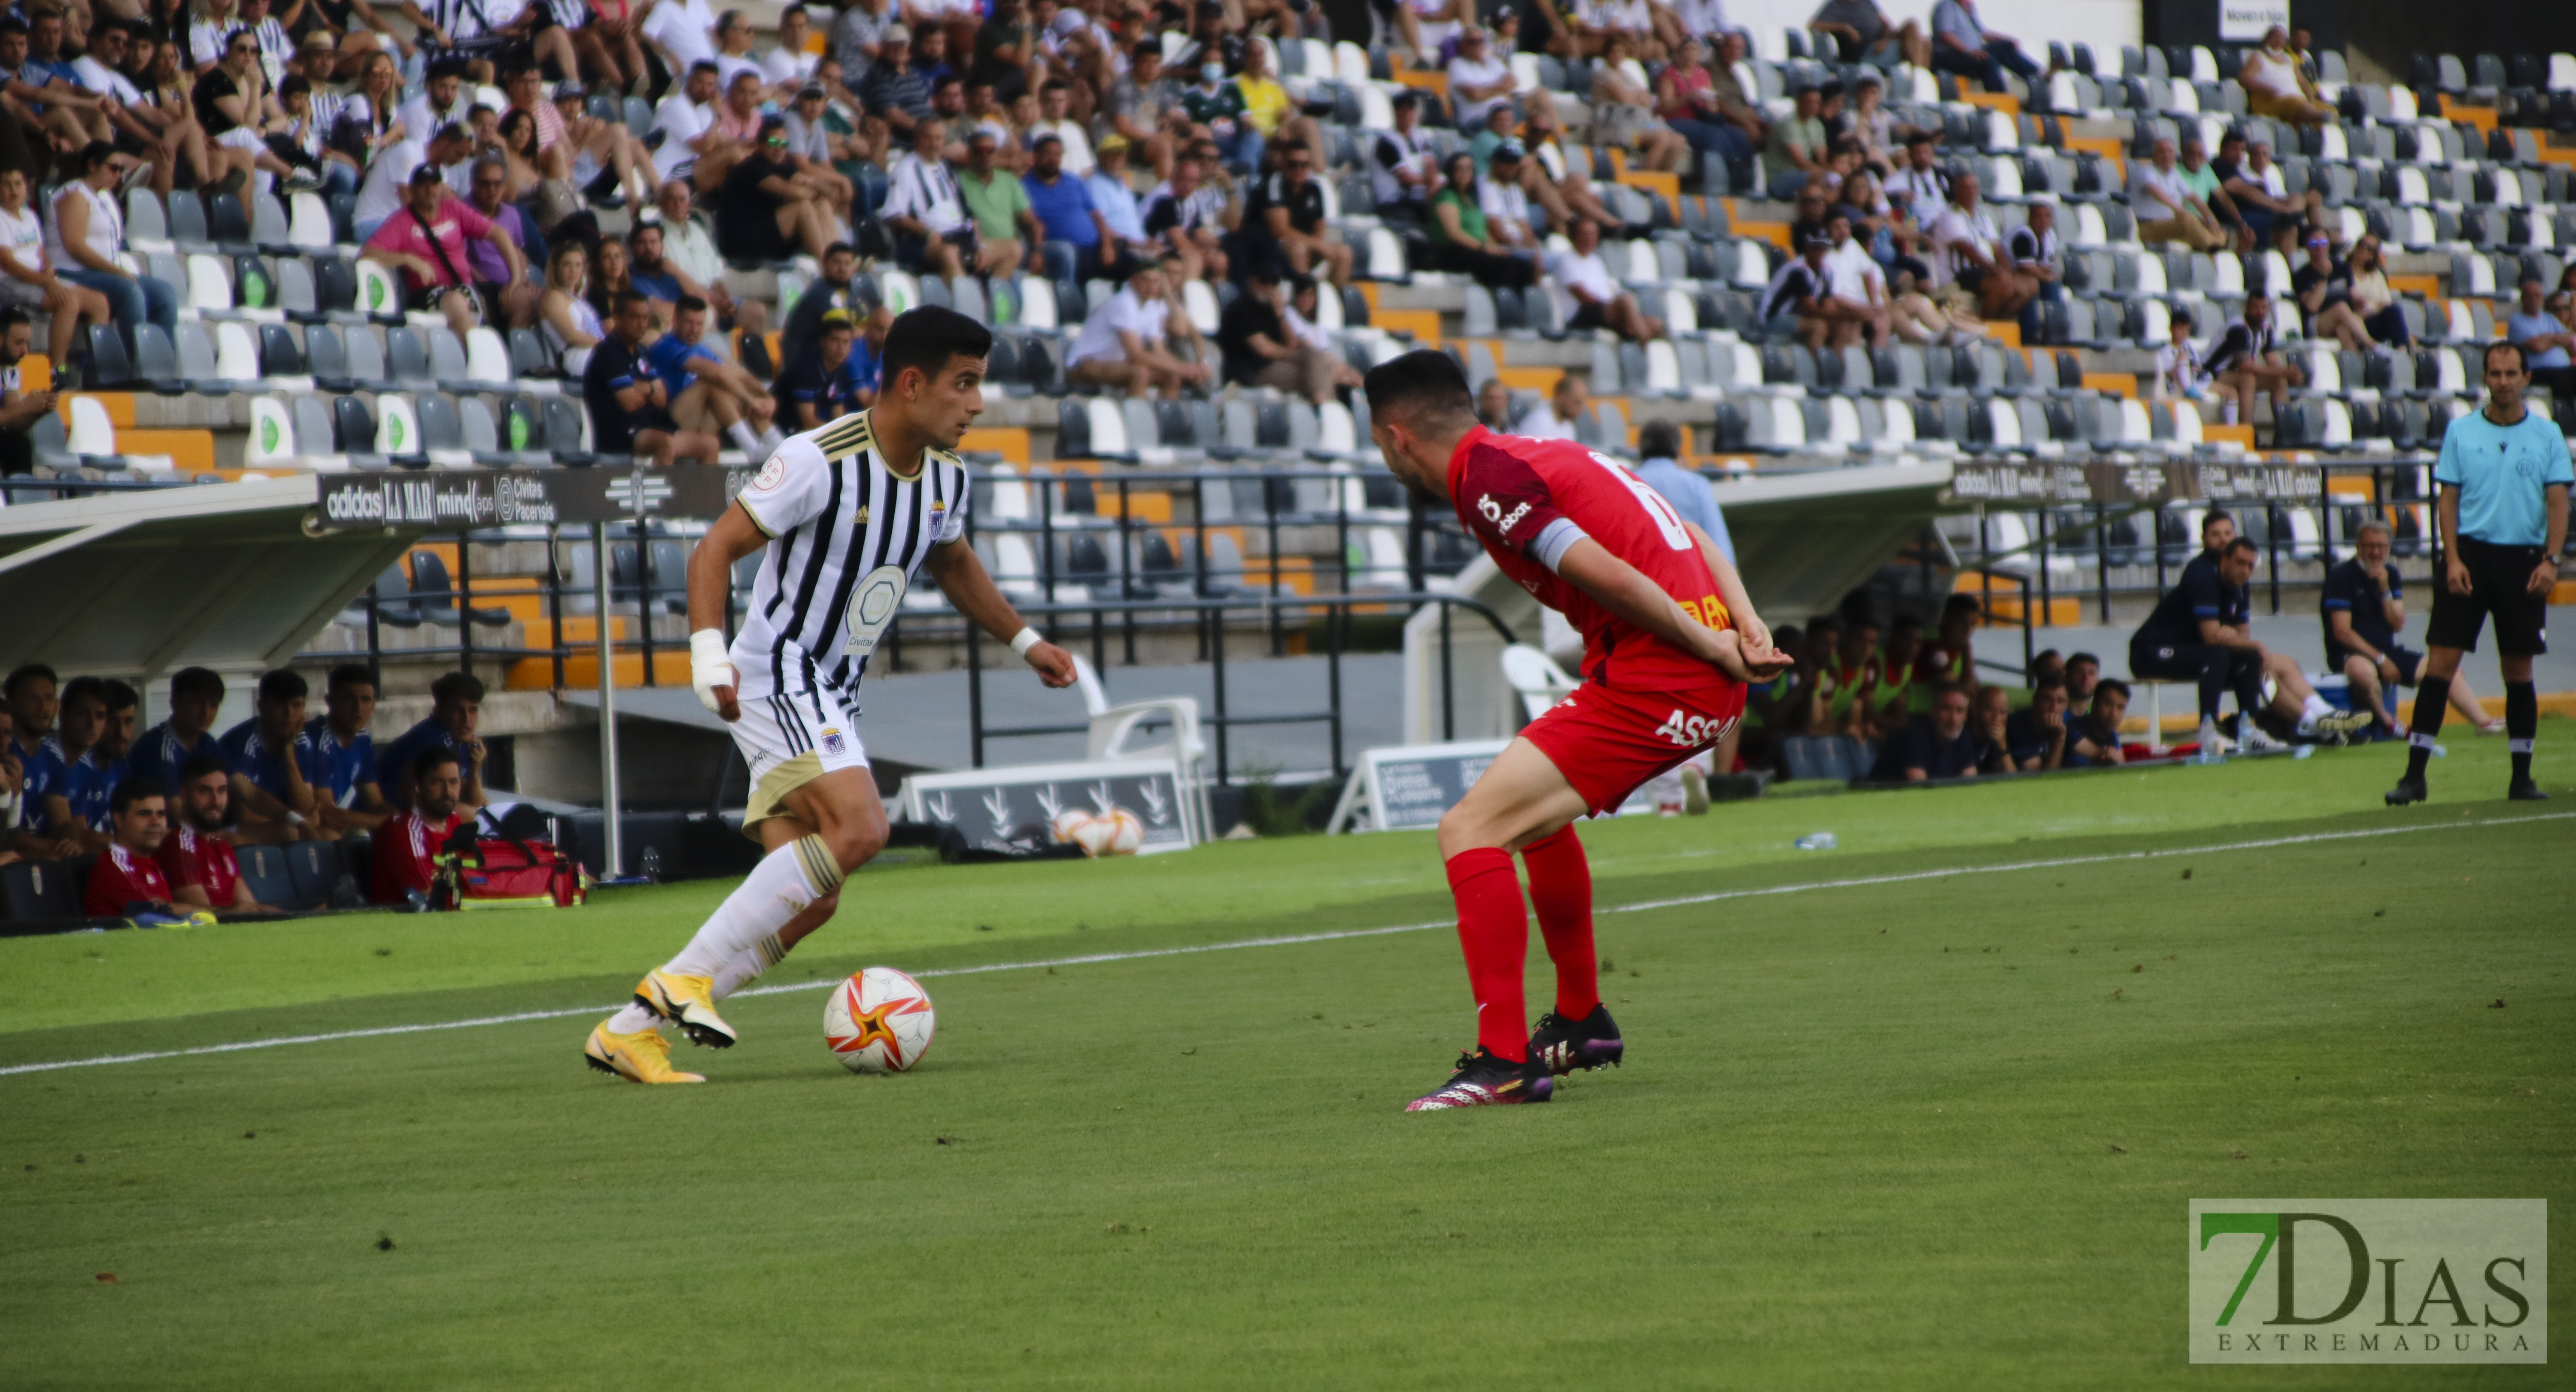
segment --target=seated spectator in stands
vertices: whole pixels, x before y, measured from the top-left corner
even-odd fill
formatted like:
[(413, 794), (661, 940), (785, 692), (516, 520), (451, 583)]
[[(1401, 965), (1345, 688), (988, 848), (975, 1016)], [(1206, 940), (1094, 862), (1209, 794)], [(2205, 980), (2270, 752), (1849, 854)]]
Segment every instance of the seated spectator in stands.
[(900, 266), (952, 280), (973, 270), (982, 271), (978, 231), (958, 184), (941, 155), (946, 143), (945, 129), (937, 120), (918, 123), (911, 132), (912, 154), (898, 158), (891, 173), (889, 189), (880, 213), (896, 236), (896, 260)]
[(32, 473), (34, 464), (31, 430), (36, 422), (55, 412), (60, 389), (26, 392), (20, 366), (32, 351), (32, 326), (24, 309), (0, 307), (0, 477)]
[(799, 432), (813, 429), (860, 408), (849, 367), (855, 328), (846, 312), (834, 311), (826, 315), (816, 352), (790, 359), (773, 384), (772, 391), (782, 428)]
[[(1194, 155), (1174, 160), (1170, 179), (1147, 195), (1142, 221), (1147, 232), (1180, 259), (1184, 279), (1222, 281), (1228, 277), (1229, 263), (1221, 242), (1228, 233), (1229, 200), (1222, 189), (1204, 182), (1204, 163)], [(1021, 195), (1021, 211), (1025, 215), (1026, 201)]]
[(2190, 313), (2177, 310), (2169, 318), (2169, 342), (2157, 351), (2151, 396), (2157, 401), (2197, 401), (2207, 394), (2210, 379), (2191, 340), (2195, 325)]
[(304, 731), (307, 782), (316, 797), (315, 824), (325, 837), (374, 829), (391, 812), (382, 790), (378, 763), (370, 730), (378, 696), (378, 683), (371, 669), (362, 664), (346, 663), (333, 667), (327, 679), (324, 714), (307, 721)]
[(1066, 372), (1069, 382), (1123, 389), (1130, 397), (1164, 396), (1178, 400), (1191, 387), (1206, 382), (1211, 374), (1207, 365), (1182, 360), (1166, 348), (1173, 312), (1166, 298), (1166, 277), (1177, 272), (1176, 260), (1141, 265), (1112, 297), (1092, 307), (1069, 353)]
[(966, 132), (967, 160), (954, 176), (957, 192), (972, 220), (979, 251), (978, 260), (998, 273), (1023, 264), (1030, 273), (1043, 273), (1042, 231), (1020, 179), (998, 165), (999, 140), (991, 131), (976, 126)]
[(93, 864), (83, 895), (83, 912), (89, 918), (108, 919), (172, 914), (173, 893), (155, 857), (169, 832), (167, 809), (171, 800), (159, 782), (148, 778), (131, 778), (117, 787), (111, 797), (112, 841)]
[(0, 18), (0, 112), (32, 149), (40, 139), (51, 144), (57, 153), (76, 149), (104, 134), (94, 128), (101, 99), (85, 92), (65, 74), (53, 72), (48, 65), (32, 61), (30, 27), (17, 11)]
[(2346, 351), (2371, 351), (2379, 347), (2351, 301), (2351, 273), (2347, 264), (2332, 257), (2330, 240), (2320, 231), (2307, 238), (2306, 258), (2292, 274), (2292, 289), (2313, 338), (2334, 337)]
[(239, 810), (238, 840), (264, 844), (284, 844), (307, 836), (318, 801), (306, 774), (314, 753), (304, 731), (308, 687), (303, 677), (289, 668), (263, 674), (258, 687), (254, 717), (226, 731), (220, 740), (221, 758), (230, 768), (230, 806)]
[(2137, 215), (2137, 231), (2140, 241), (2151, 243), (2178, 243), (2196, 251), (2211, 251), (2229, 241), (2215, 212), (2192, 191), (2190, 180), (2176, 165), (2176, 146), (2170, 138), (2158, 138), (2147, 163), (2131, 165), (2131, 205)]
[(1989, 93), (2009, 93), (2004, 74), (2008, 70), (2029, 83), (2037, 83), (2043, 75), (2040, 67), (2024, 54), (2011, 37), (1984, 28), (1977, 16), (1973, 0), (1937, 0), (1931, 19), (1930, 65), (1934, 71), (1954, 73), (1978, 79)]
[(2039, 280), (2015, 269), (1991, 216), (1980, 207), (1980, 182), (1976, 174), (1963, 172), (1953, 181), (1950, 200), (1925, 230), (1939, 265), (1944, 268), (1950, 281), (1975, 297), (1984, 320), (2014, 321), (2038, 292)]
[(1950, 200), (1950, 177), (1936, 162), (1935, 134), (1917, 129), (1906, 137), (1903, 165), (1888, 176), (1882, 189), (1889, 198), (1907, 200), (1919, 218), (1928, 213), (1934, 214)]
[(1664, 320), (1643, 312), (1635, 295), (1620, 289), (1599, 253), (1603, 225), (1584, 218), (1574, 222), (1569, 230), (1571, 251), (1557, 253), (1549, 262), (1548, 271), (1576, 304), (1567, 321), (1567, 329), (1579, 332), (1605, 327), (1639, 344), (1664, 336)]
[(1092, 173), (1084, 180), (1094, 206), (1122, 254), (1142, 261), (1160, 259), (1163, 244), (1147, 231), (1136, 196), (1127, 181), (1129, 145), (1125, 138), (1114, 134), (1104, 138), (1097, 148), (1097, 163)]
[(108, 803), (115, 787), (129, 776), (128, 758), (135, 740), (139, 698), (133, 687), (121, 681), (81, 676), (65, 686), (63, 704), (63, 748), (68, 770), (64, 789), (69, 815), (68, 829), (86, 854), (103, 850), (112, 822)]
[(1811, 234), (1800, 247), (1800, 255), (1784, 262), (1765, 290), (1759, 312), (1767, 338), (1774, 342), (1796, 341), (1812, 348), (1822, 345), (1836, 326), (1824, 314), (1828, 280), (1827, 264), (1832, 245), (1828, 236)]
[(2380, 343), (2403, 349), (2411, 344), (2411, 331), (2395, 291), (2388, 282), (2384, 249), (2378, 237), (2367, 234), (2356, 240), (2347, 258), (2351, 279), (2349, 294), (2353, 311)]
[(1967, 727), (1971, 697), (1964, 687), (1947, 683), (1935, 696), (1930, 713), (1913, 719), (1885, 741), (1869, 777), (1875, 782), (1902, 782), (1978, 776), (1979, 750)]
[(1028, 127), (1027, 136), (1033, 152), (1038, 140), (1052, 135), (1063, 145), (1061, 168), (1077, 179), (1087, 179), (1096, 167), (1096, 158), (1083, 124), (1071, 116), (1071, 88), (1063, 79), (1051, 79), (1041, 85), (1039, 93), (1040, 117)]
[(2335, 107), (2323, 100), (2291, 48), (2283, 27), (2275, 24), (2266, 30), (2260, 46), (2248, 52), (2236, 79), (2244, 89), (2249, 113), (2307, 127), (2328, 124), (2339, 119)]
[(580, 376), (580, 364), (571, 357), (577, 351), (585, 354), (605, 337), (606, 327), (589, 297), (589, 253), (577, 238), (567, 238), (552, 246), (546, 287), (537, 304), (538, 327), (551, 361), (568, 376)]
[(1223, 312), (1217, 338), (1221, 350), (1225, 381), (1234, 384), (1272, 387), (1294, 393), (1317, 405), (1332, 400), (1349, 366), (1327, 351), (1299, 342), (1286, 323), (1287, 295), (1275, 266), (1256, 266), (1247, 277), (1243, 293)]
[(2070, 709), (2081, 709), (2089, 699), (2092, 691), (2100, 680), (2100, 660), (2089, 652), (2078, 651), (2067, 656), (2062, 665), (2062, 678), (2068, 690)]
[(2030, 706), (2013, 713), (2006, 723), (2004, 748), (2012, 769), (2019, 771), (2050, 771), (2065, 766), (2070, 748), (2071, 723), (2068, 713), (2072, 702), (2062, 677), (2042, 679), (2034, 690)]
[[(2054, 229), (2054, 204), (2044, 201), (2034, 201), (2027, 207), (2026, 225), (2014, 229), (2006, 238), (2006, 251), (2016, 273), (2035, 281), (2039, 301), (2058, 302), (2065, 298), (2062, 283), (2062, 245)], [(2027, 332), (2033, 326), (2025, 308), (2025, 341), (2035, 341)]]
[(1577, 439), (1577, 423), (1589, 410), (1588, 394), (1584, 380), (1569, 372), (1559, 378), (1547, 401), (1542, 402), (1521, 418), (1512, 433), (1528, 438), (1573, 440)]
[(2225, 424), (2252, 423), (2252, 403), (2258, 392), (2269, 391), (2276, 413), (2287, 403), (2291, 387), (2304, 383), (2304, 368), (2285, 360), (2277, 350), (2268, 297), (2261, 288), (2249, 288), (2240, 317), (2226, 326), (2201, 360), (2201, 370), (2210, 376), (2221, 397)]
[(204, 667), (188, 667), (174, 674), (170, 681), (168, 719), (139, 736), (128, 758), (130, 774), (175, 795), (179, 769), (191, 758), (202, 753), (223, 757), (220, 742), (211, 730), (224, 698), (225, 687), (221, 676)]
[(2233, 522), (2221, 513), (2204, 520), (2204, 539), (2221, 538), (2216, 547), (2194, 558), (2131, 640), (2130, 669), (2139, 678), (2197, 682), (2203, 751), (2216, 747), (2219, 695), (2232, 690), (2238, 702), (2237, 743), (2251, 752), (2280, 746), (2254, 724), (2265, 703), (2261, 690), (2267, 676), (2275, 687), (2272, 706), (2304, 736), (2336, 738), (2372, 723), (2368, 712), (2338, 712), (2315, 693), (2294, 659), (2268, 651), (2250, 632), (2250, 579), (2258, 550), (2251, 540), (2233, 536)]
[(221, 759), (199, 755), (182, 768), (180, 791), (168, 804), (176, 810), (175, 825), (168, 828), (154, 856), (168, 889), (170, 902), (180, 906), (244, 912), (283, 912), (256, 899), (242, 875), (231, 843), (224, 832), (231, 815), (232, 788)]
[(1377, 215), (1390, 221), (1418, 223), (1426, 216), (1428, 202), (1443, 182), (1437, 150), (1421, 126), (1419, 97), (1408, 89), (1392, 100), (1393, 127), (1374, 132), (1366, 162)]
[(1588, 218), (1609, 226), (1620, 226), (1623, 220), (1607, 208), (1586, 178), (1579, 177), (1564, 155), (1565, 133), (1551, 103), (1533, 102), (1525, 118), (1522, 142), (1533, 162), (1524, 174), (1524, 190), (1546, 210), (1552, 228), (1567, 229), (1575, 218)]
[(2308, 207), (2305, 201), (2289, 196), (2286, 179), (2267, 142), (2254, 142), (2249, 149), (2243, 132), (2231, 128), (2221, 137), (2219, 157), (2209, 164), (2246, 233), (2240, 244), (2240, 251), (2255, 252), (2276, 248), (2286, 252)]
[[(412, 171), (405, 209), (387, 219), (367, 241), (363, 258), (393, 268), (403, 276), (409, 309), (440, 311), (461, 341), (482, 320), (469, 277), (465, 240), (480, 239), (497, 250), (509, 277), (505, 289), (523, 289), (527, 286), (526, 263), (510, 234), (462, 199), (453, 198), (435, 164), (426, 161)], [(533, 311), (533, 295), (522, 301), (523, 309)]]
[(1973, 342), (1983, 336), (1983, 321), (1966, 301), (1956, 301), (1946, 308), (1934, 302), (1922, 289), (1916, 273), (1909, 269), (1893, 270), (1889, 308), (1891, 332), (1900, 340), (1919, 345)]
[(821, 261), (822, 276), (809, 284), (785, 317), (781, 331), (781, 355), (789, 362), (809, 351), (818, 338), (826, 315), (837, 310), (855, 319), (866, 312), (862, 291), (856, 282), (858, 258), (853, 246), (839, 242), (828, 248)]
[(1475, 7), (1466, 0), (1399, 0), (1386, 8), (1392, 12), (1389, 19), (1417, 68), (1437, 69), (1446, 44), (1468, 32), (1476, 17)]
[(519, 253), (520, 272), (514, 275), (496, 239), (474, 239), (466, 243), (466, 268), (487, 306), (499, 309), (495, 328), (525, 328), (534, 323), (539, 290), (523, 270), (529, 264), (531, 247), (540, 242), (533, 223), (519, 206), (506, 200), (509, 178), (504, 160), (485, 156), (474, 164), (469, 204), (498, 230)]
[(1764, 152), (1765, 166), (1770, 171), (1769, 196), (1775, 200), (1788, 201), (1822, 173), (1828, 154), (1828, 136), (1818, 115), (1822, 100), (1818, 86), (1804, 83), (1795, 91), (1793, 113), (1772, 123)]
[(1032, 146), (1032, 165), (1022, 179), (1025, 194), (1048, 242), (1063, 242), (1071, 248), (1076, 278), (1096, 276), (1119, 280), (1129, 266), (1082, 178), (1072, 173), (1064, 163), (1065, 144), (1058, 136), (1041, 135)]
[(1246, 203), (1241, 233), (1244, 264), (1267, 257), (1281, 259), (1297, 274), (1318, 275), (1327, 268), (1336, 286), (1351, 283), (1353, 250), (1325, 227), (1323, 183), (1313, 175), (1316, 163), (1312, 151), (1299, 144), (1281, 150), (1278, 172), (1256, 180)]
[(660, 376), (669, 395), (671, 414), (684, 430), (725, 435), (753, 458), (766, 458), (782, 438), (773, 422), (774, 410), (767, 387), (737, 364), (725, 361), (702, 344), (708, 307), (702, 299), (684, 295), (674, 310), (672, 329), (646, 349), (645, 362)]
[(2012, 710), (2009, 693), (2000, 685), (1986, 684), (1974, 688), (1966, 731), (1975, 748), (1977, 773), (1990, 776), (2015, 772), (2007, 747)]
[(1637, 448), (1641, 461), (1636, 471), (1639, 477), (1670, 503), (1677, 514), (1709, 537), (1730, 564), (1734, 564), (1735, 548), (1708, 479), (1679, 462), (1683, 443), (1681, 428), (1669, 420), (1648, 421), (1638, 427)]
[(1636, 55), (1636, 42), (1624, 32), (1610, 35), (1604, 57), (1595, 65), (1591, 89), (1593, 138), (1630, 155), (1630, 163), (1642, 169), (1666, 172), (1681, 170), (1689, 154), (1689, 142), (1658, 119), (1654, 89)]
[(28, 182), (23, 170), (0, 167), (0, 307), (24, 314), (43, 313), (49, 317), (48, 357), (59, 382), (70, 388), (79, 385), (72, 350), (81, 326), (110, 323), (107, 296), (63, 280), (48, 257), (42, 220), (28, 206)]
[(627, 285), (652, 301), (657, 319), (667, 322), (683, 298), (705, 298), (701, 284), (681, 274), (668, 262), (664, 228), (658, 222), (643, 222), (630, 231), (627, 241)]
[(731, 261), (780, 262), (802, 251), (818, 258), (842, 234), (826, 190), (800, 179), (788, 158), (783, 123), (774, 116), (761, 120), (756, 146), (726, 173), (716, 221), (716, 242), (721, 253)]
[(1852, 234), (1852, 222), (1839, 208), (1827, 221), (1825, 234), (1829, 244), (1824, 271), (1824, 294), (1819, 306), (1820, 315), (1828, 324), (1827, 347), (1866, 345), (1872, 348), (1886, 346), (1892, 328), (1884, 272)]
[(659, 133), (661, 140), (653, 149), (653, 167), (660, 180), (687, 180), (702, 188), (715, 187), (740, 151), (717, 127), (714, 118), (722, 90), (715, 65), (710, 61), (686, 68), (657, 107), (655, 118), (646, 140)]
[(1536, 282), (1537, 268), (1532, 260), (1512, 254), (1510, 247), (1492, 234), (1472, 156), (1462, 151), (1450, 157), (1444, 184), (1430, 204), (1430, 234), (1436, 256), (1446, 268), (1467, 273), (1483, 286), (1525, 288)]
[(1897, 25), (1871, 0), (1825, 0), (1806, 27), (1819, 38), (1819, 43), (1830, 40), (1832, 47), (1820, 51), (1836, 56), (1845, 64), (1866, 63), (1885, 70), (1910, 62), (1919, 67), (1931, 67), (1931, 52), (1920, 25), (1910, 18)]
[[(2120, 729), (2130, 697), (2130, 686), (2117, 679), (2104, 679), (2095, 686), (2085, 714), (2075, 720), (2070, 735), (2065, 763), (2066, 767), (2087, 767), (2117, 765), (2125, 762), (2125, 751), (2120, 738)], [(2151, 732), (2151, 743), (2157, 737)]]
[(539, 71), (527, 66), (510, 75), (508, 91), (512, 112), (525, 112), (535, 125), (540, 158), (562, 160), (563, 176), (578, 189), (601, 196), (604, 206), (617, 207), (630, 197), (650, 201), (658, 190), (651, 150), (620, 121), (602, 120), (587, 113), (580, 85), (570, 81), (558, 84), (549, 97)]
[(131, 355), (135, 348), (135, 325), (149, 321), (169, 333), (175, 330), (179, 291), (162, 279), (125, 270), (115, 258), (126, 249), (122, 208), (115, 192), (122, 177), (114, 163), (115, 151), (107, 142), (92, 142), (75, 157), (79, 177), (63, 185), (52, 200), (45, 260), (60, 280), (104, 296)]
[(1499, 109), (1511, 112), (1516, 103), (1513, 96), (1517, 83), (1506, 60), (1494, 54), (1491, 37), (1481, 28), (1470, 25), (1460, 33), (1456, 55), (1447, 63), (1448, 94), (1459, 130), (1476, 130), (1486, 125), (1491, 111)]
[(450, 748), (424, 747), (400, 768), (405, 795), (398, 810), (385, 821), (372, 836), (370, 901), (382, 905), (403, 904), (428, 893), (437, 873), (437, 860), (448, 840), (469, 824), (459, 805), (476, 806), (470, 794), (480, 786), (477, 777)]
[(2226, 246), (2233, 247), (2250, 243), (2250, 228), (2230, 195), (2225, 192), (2220, 172), (2210, 163), (2205, 145), (2198, 136), (2189, 136), (2180, 143), (2176, 171), (2190, 195), (2211, 212), (2223, 233), (2231, 234)]
[(475, 143), (464, 125), (453, 123), (430, 132), (411, 134), (379, 151), (369, 163), (353, 211), (353, 229), (361, 245), (369, 241), (384, 223), (402, 214), (413, 178), (426, 170), (462, 186)]
[[(2371, 713), (2385, 738), (2402, 738), (2406, 732), (2397, 723), (2387, 694), (2391, 689), (2416, 685), (2424, 654), (2403, 646), (2398, 637), (2406, 623), (2399, 572), (2390, 561), (2390, 531), (2385, 523), (2373, 519), (2362, 524), (2355, 537), (2355, 555), (2327, 570), (2322, 589), (2325, 670), (2346, 676), (2354, 709)], [(2454, 675), (2449, 692), (2449, 704), (2484, 734), (2502, 734), (2505, 722), (2490, 718), (2481, 700), (2461, 677)]]
[(2576, 332), (2544, 309), (2543, 284), (2536, 276), (2521, 280), (2517, 310), (2508, 317), (2504, 338), (2522, 347), (2532, 385), (2548, 388), (2554, 409), (2562, 418), (2576, 401), (2576, 366), (2571, 366), (2571, 348), (2576, 348)]
[(1750, 155), (1753, 149), (1751, 133), (1727, 112), (1706, 62), (1706, 48), (1695, 38), (1682, 43), (1679, 61), (1666, 65), (1656, 78), (1657, 114), (1668, 127), (1708, 158), (1733, 161)]
[(628, 290), (619, 292), (608, 336), (592, 349), (583, 374), (583, 401), (590, 413), (596, 453), (611, 460), (631, 455), (648, 457), (665, 467), (684, 455), (703, 463), (714, 463), (722, 447), (715, 435), (682, 430), (669, 414), (671, 399), (663, 381), (643, 355), (651, 320), (649, 302), (643, 294)]
[(1479, 423), (1498, 433), (1511, 433), (1513, 424), (1511, 417), (1511, 389), (1498, 379), (1489, 377), (1476, 391), (1476, 412)]

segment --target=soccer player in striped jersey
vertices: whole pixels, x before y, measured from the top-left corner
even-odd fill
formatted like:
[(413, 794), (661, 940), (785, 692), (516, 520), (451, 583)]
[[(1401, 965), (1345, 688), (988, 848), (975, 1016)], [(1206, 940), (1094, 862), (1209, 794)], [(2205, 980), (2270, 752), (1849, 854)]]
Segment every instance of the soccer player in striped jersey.
[[(1072, 656), (1028, 628), (993, 584), (964, 538), (970, 478), (953, 450), (982, 405), (990, 331), (954, 311), (926, 306), (898, 317), (886, 336), (877, 404), (785, 440), (693, 551), (688, 570), (693, 684), (702, 702), (729, 724), (754, 782), (744, 826), (769, 852), (677, 955), (638, 983), (634, 1002), (593, 1029), (584, 1051), (589, 1065), (643, 1083), (703, 1081), (671, 1067), (659, 1023), (674, 1022), (694, 1043), (726, 1048), (737, 1035), (716, 1011), (718, 1001), (758, 975), (833, 914), (841, 881), (883, 847), (888, 826), (855, 722), (856, 691), (871, 652), (923, 568), (961, 614), (1018, 653), (1050, 688), (1075, 681)], [(734, 564), (764, 550), (751, 605), (730, 645), (720, 628)]]

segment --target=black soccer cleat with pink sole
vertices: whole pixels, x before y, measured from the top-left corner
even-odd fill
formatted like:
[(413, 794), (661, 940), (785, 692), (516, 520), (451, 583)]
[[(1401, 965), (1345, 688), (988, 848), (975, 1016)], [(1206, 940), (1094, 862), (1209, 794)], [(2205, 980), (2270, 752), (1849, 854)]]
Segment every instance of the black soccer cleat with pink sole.
[(1551, 1099), (1554, 1083), (1546, 1067), (1533, 1061), (1527, 1063), (1502, 1059), (1481, 1047), (1461, 1056), (1455, 1072), (1444, 1085), (1414, 1100), (1405, 1108), (1409, 1113), (1480, 1106), (1545, 1102)]
[(1529, 1043), (1529, 1056), (1557, 1075), (1622, 1064), (1624, 1046), (1619, 1031), (1604, 1005), (1597, 1004), (1592, 1012), (1579, 1021), (1569, 1021), (1552, 1011), (1542, 1018)]

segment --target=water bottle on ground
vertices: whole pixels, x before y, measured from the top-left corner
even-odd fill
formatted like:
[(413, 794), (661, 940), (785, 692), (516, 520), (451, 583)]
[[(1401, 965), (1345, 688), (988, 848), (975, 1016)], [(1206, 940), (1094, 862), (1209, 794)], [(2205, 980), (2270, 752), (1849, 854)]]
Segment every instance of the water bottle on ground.
[(1804, 850), (1828, 850), (1836, 848), (1838, 841), (1836, 835), (1829, 831), (1820, 831), (1797, 839), (1794, 843), (1796, 848)]

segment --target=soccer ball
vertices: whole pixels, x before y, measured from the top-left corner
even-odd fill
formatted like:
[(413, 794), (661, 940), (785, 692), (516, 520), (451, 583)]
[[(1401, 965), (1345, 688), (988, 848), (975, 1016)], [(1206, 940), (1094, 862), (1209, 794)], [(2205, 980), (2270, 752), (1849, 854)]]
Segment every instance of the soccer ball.
[(830, 991), (824, 1011), (825, 1039), (839, 1063), (855, 1073), (902, 1072), (916, 1065), (931, 1044), (935, 1026), (935, 1010), (925, 990), (908, 973), (877, 965), (849, 978)]
[(1122, 808), (1114, 809), (1088, 818), (1070, 839), (1081, 845), (1087, 856), (1133, 855), (1142, 847), (1143, 827), (1135, 815)]
[(1086, 830), (1095, 820), (1092, 814), (1077, 808), (1068, 808), (1056, 814), (1050, 824), (1050, 833), (1057, 844), (1079, 844)]

